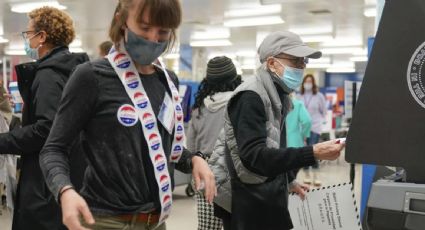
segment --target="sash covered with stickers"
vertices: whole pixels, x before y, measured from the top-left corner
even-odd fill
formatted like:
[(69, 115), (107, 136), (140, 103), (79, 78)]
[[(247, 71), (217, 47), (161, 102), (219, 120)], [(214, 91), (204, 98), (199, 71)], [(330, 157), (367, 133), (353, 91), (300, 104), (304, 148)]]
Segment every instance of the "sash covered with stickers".
[[(168, 108), (161, 108), (161, 111), (166, 111), (158, 115), (161, 119), (157, 118), (151, 106), (149, 99), (141, 81), (135, 65), (125, 49), (122, 41), (119, 49), (112, 48), (108, 56), (108, 59), (121, 81), (133, 105), (127, 104), (120, 107), (117, 114), (119, 122), (126, 126), (132, 126), (140, 122), (143, 129), (143, 135), (149, 147), (149, 155), (152, 162), (157, 183), (159, 187), (159, 198), (161, 205), (161, 215), (159, 221), (160, 224), (164, 222), (170, 214), (172, 203), (171, 180), (167, 165), (167, 161), (177, 163), (182, 155), (184, 139), (183, 113), (177, 88), (172, 81), (163, 63), (158, 60), (160, 64), (158, 67), (162, 69), (167, 78), (168, 86), (172, 93), (171, 98), (167, 95), (164, 100), (163, 107), (170, 107)], [(158, 130), (158, 120), (160, 120), (166, 129), (172, 134), (174, 130), (174, 137), (172, 145), (172, 151), (170, 155), (170, 159), (166, 158), (167, 154), (164, 152), (161, 135)]]

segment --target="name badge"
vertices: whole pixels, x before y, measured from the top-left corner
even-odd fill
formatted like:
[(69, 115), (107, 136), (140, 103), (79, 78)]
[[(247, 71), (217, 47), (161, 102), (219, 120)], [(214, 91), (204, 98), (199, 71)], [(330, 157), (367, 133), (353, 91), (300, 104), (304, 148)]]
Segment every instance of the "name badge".
[(166, 129), (170, 135), (172, 134), (174, 126), (174, 111), (173, 104), (172, 100), (168, 94), (169, 93), (165, 93), (164, 100), (161, 106), (160, 111), (158, 117), (158, 119)]

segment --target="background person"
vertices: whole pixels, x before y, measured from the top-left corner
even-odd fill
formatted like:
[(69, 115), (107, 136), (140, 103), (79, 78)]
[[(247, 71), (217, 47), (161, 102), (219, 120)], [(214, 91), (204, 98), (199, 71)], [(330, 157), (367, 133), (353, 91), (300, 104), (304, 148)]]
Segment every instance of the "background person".
[[(195, 103), (193, 107), (192, 116), (189, 126), (187, 144), (188, 149), (193, 152), (202, 152), (208, 159), (211, 155), (218, 136), (224, 125), (224, 116), (225, 108), (233, 90), (242, 82), (231, 59), (224, 56), (215, 57), (208, 62), (206, 77), (201, 81), (198, 92), (195, 98)], [(196, 193), (198, 216), (198, 230), (222, 230), (222, 225), (221, 220), (214, 215), (213, 205), (209, 204), (202, 193)]]

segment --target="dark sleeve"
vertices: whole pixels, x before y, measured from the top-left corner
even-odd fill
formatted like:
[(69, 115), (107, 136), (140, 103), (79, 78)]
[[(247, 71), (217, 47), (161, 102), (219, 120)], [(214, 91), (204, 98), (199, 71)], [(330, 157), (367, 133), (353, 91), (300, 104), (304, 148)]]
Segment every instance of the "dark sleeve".
[(44, 175), (47, 184), (56, 199), (61, 188), (67, 185), (71, 185), (69, 169), (68, 155), (68, 151), (73, 142), (90, 118), (94, 109), (97, 98), (98, 91), (97, 82), (91, 69), (89, 64), (83, 64), (78, 67), (66, 85), (60, 105), (49, 136), (43, 149), (40, 154), (40, 166)]
[(184, 147), (182, 155), (179, 161), (176, 165), (176, 169), (184, 173), (188, 174), (192, 173), (192, 157), (195, 155)]
[(42, 69), (37, 72), (34, 82), (31, 88), (32, 96), (33, 100), (31, 105), (34, 108), (36, 123), (20, 128), (16, 128), (7, 133), (0, 134), (0, 153), (17, 154), (25, 154), (38, 153), (43, 146), (49, 134), (52, 123), (62, 94), (63, 84), (59, 82), (60, 80), (56, 75), (58, 74), (50, 69)]
[(309, 165), (313, 165), (315, 161), (312, 147), (292, 148), (279, 148), (281, 149), (269, 148), (266, 145), (267, 134), (266, 125), (266, 115), (263, 103), (259, 95), (252, 91), (248, 91), (240, 94), (231, 100), (228, 111), (231, 123), (234, 129), (237, 144), (239, 148), (241, 161), (246, 168), (253, 172), (263, 176), (272, 177), (294, 169)]

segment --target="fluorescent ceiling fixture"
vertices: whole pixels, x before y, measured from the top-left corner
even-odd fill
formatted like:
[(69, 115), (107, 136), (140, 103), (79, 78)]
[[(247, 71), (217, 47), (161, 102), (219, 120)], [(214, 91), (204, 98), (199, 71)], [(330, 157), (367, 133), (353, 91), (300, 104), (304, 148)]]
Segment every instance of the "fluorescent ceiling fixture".
[(202, 47), (219, 46), (230, 46), (233, 44), (227, 39), (220, 39), (216, 40), (209, 40), (191, 41), (190, 44), (193, 47)]
[(332, 39), (334, 38), (330, 35), (305, 35), (301, 36), (302, 41), (306, 43), (319, 42), (326, 42), (334, 40)]
[(229, 27), (241, 27), (250, 26), (269, 25), (280, 24), (284, 23), (284, 20), (279, 16), (265, 16), (263, 17), (255, 17), (245, 18), (233, 19), (225, 20), (224, 22), (224, 26)]
[(254, 6), (250, 8), (239, 9), (235, 9), (224, 12), (224, 15), (226, 18), (231, 17), (239, 17), (256, 16), (265, 15), (276, 14), (281, 12), (281, 5), (279, 4), (273, 4), (275, 5)]
[(241, 51), (237, 51), (236, 54), (237, 56), (242, 57), (255, 57), (257, 56), (257, 52), (254, 50), (239, 50)]
[(230, 31), (228, 28), (224, 28), (222, 29), (209, 29), (206, 31), (197, 31), (193, 32), (191, 36), (191, 40), (197, 40), (216, 39), (223, 39), (230, 38)]
[(343, 38), (336, 38), (338, 39), (334, 39), (321, 43), (320, 45), (323, 47), (347, 47), (362, 46), (363, 44), (361, 38), (357, 39)]
[(330, 64), (331, 60), (330, 57), (322, 57), (318, 59), (316, 59), (310, 58), (308, 63), (307, 66), (309, 66), (311, 64)]
[(357, 47), (339, 47), (337, 48), (325, 48), (321, 49), (321, 52), (324, 54), (356, 54), (364, 52), (363, 48)]
[(332, 64), (331, 68), (354, 68), (355, 65), (354, 62), (346, 61), (342, 62), (337, 62)]
[(353, 68), (341, 68), (338, 67), (334, 68), (330, 68), (326, 69), (326, 72), (331, 73), (354, 73), (355, 71), (355, 69)]
[(164, 58), (167, 59), (179, 59), (180, 58), (180, 54), (178, 53), (171, 53), (164, 55)]
[(315, 27), (309, 27), (291, 28), (288, 30), (299, 35), (315, 35), (324, 34), (328, 34), (333, 32), (333, 28), (330, 26), (319, 26)]
[(330, 68), (331, 66), (331, 64), (329, 63), (308, 63), (306, 66), (307, 69), (323, 69)]
[(377, 8), (375, 7), (371, 8), (366, 8), (364, 11), (364, 16), (369, 17), (376, 17), (377, 13)]
[(58, 1), (40, 1), (38, 2), (34, 2), (14, 3), (10, 3), (11, 9), (12, 12), (21, 13), (27, 13), (33, 10), (44, 6), (48, 6), (57, 8), (61, 10), (63, 10), (67, 9), (67, 7), (63, 5), (60, 5)]
[(6, 49), (5, 52), (6, 55), (17, 56), (21, 56), (26, 55), (26, 54), (23, 48), (21, 49)]
[(368, 57), (366, 56), (354, 56), (356, 57), (352, 57), (351, 56), (350, 61), (355, 62), (364, 62), (368, 61)]
[(9, 40), (4, 38), (0, 36), (0, 43), (5, 43), (9, 42)]

